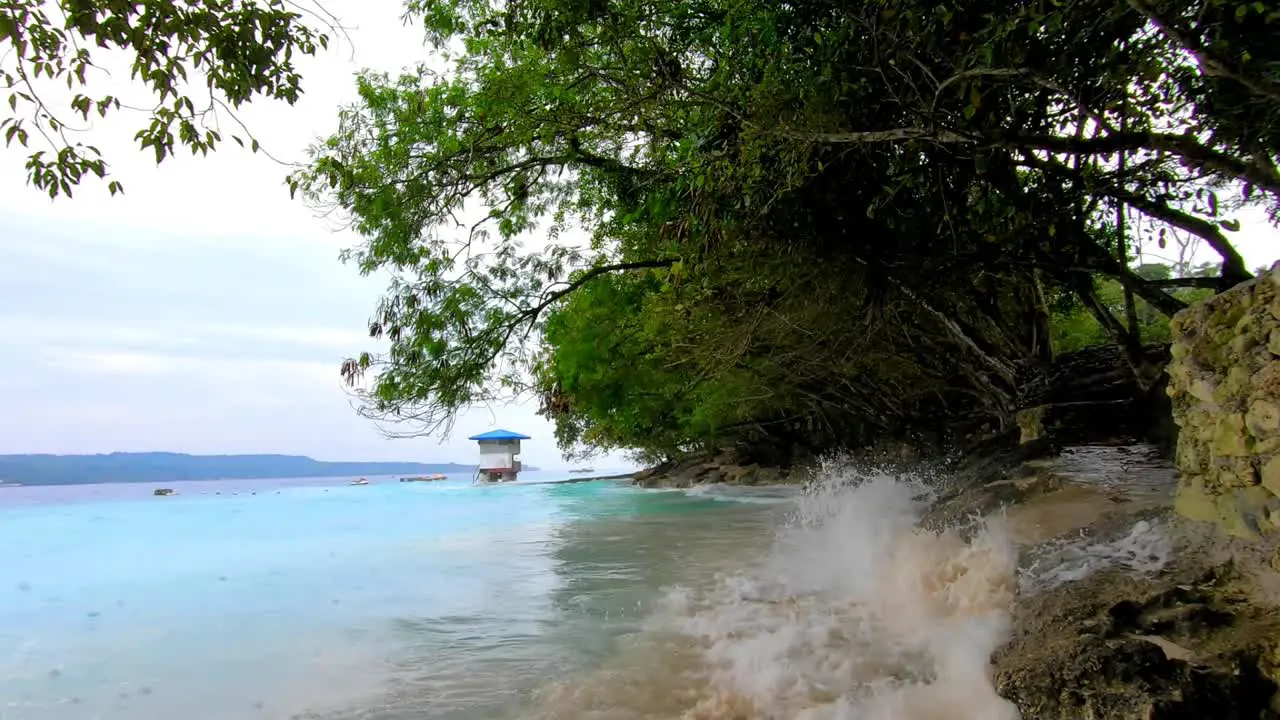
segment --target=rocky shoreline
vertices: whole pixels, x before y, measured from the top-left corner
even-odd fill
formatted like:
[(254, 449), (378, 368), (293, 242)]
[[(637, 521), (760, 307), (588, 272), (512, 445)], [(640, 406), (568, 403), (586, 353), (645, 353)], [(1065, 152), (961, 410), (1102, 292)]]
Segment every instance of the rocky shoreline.
[(673, 488), (688, 488), (697, 485), (721, 484), (742, 485), (767, 485), (801, 483), (807, 481), (809, 474), (808, 468), (783, 468), (763, 466), (757, 463), (742, 462), (734, 453), (727, 452), (710, 455), (700, 455), (642, 470), (633, 476), (636, 485), (648, 488), (666, 487)]
[[(1179, 474), (1160, 447), (1149, 443), (1069, 445), (1048, 455), (1033, 454), (1016, 462), (976, 463), (986, 471), (951, 484), (924, 521), (931, 527), (953, 526), (975, 515), (1003, 514), (1019, 547), (1023, 569), (1055, 562), (1070, 565), (1071, 554), (1115, 552), (1117, 561), (1079, 578), (1080, 568), (1068, 567), (1060, 583), (1040, 588), (1024, 583), (1015, 606), (1013, 638), (993, 657), (993, 674), (999, 694), (1014, 703), (1026, 720), (1280, 718), (1280, 575), (1272, 565), (1276, 544), (1252, 542), (1180, 515), (1174, 509)], [(758, 485), (805, 481), (808, 471), (735, 464), (730, 456), (700, 459), (636, 474), (636, 483), (646, 487), (686, 487), (713, 482)], [(1135, 571), (1143, 547), (1125, 549), (1125, 542), (1145, 527), (1168, 554), (1154, 571)]]
[[(1028, 391), (1014, 427), (994, 438), (983, 438), (945, 463), (920, 464), (911, 447), (880, 448), (872, 457), (877, 465), (938, 476), (940, 498), (925, 521), (940, 528), (977, 515), (1004, 514), (1017, 543), (1026, 577), (1060, 577), (1061, 583), (1023, 583), (1015, 609), (1013, 638), (992, 658), (999, 693), (1017, 705), (1024, 718), (1049, 720), (1227, 718), (1280, 718), (1280, 409), (1280, 262), (1267, 274), (1189, 308), (1174, 319), (1172, 348), (1150, 347), (1146, 361), (1166, 369), (1168, 379), (1140, 388), (1116, 350), (1101, 349), (1063, 359), (1042, 385)], [(638, 473), (634, 482), (645, 487), (680, 487), (716, 483), (755, 485), (805, 482), (811, 466), (769, 467), (749, 460), (746, 453), (727, 450), (681, 460)], [(1071, 555), (1104, 560), (1088, 573)], [(1044, 572), (1045, 563), (1061, 562), (1061, 572)]]

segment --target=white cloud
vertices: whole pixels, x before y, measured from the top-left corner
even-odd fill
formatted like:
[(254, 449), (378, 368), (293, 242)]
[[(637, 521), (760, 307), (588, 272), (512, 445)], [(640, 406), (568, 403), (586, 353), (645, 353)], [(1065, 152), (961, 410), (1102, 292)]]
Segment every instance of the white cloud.
[(277, 326), (234, 324), (212, 324), (203, 327), (208, 332), (230, 336), (258, 339), (266, 339), (311, 346), (341, 349), (345, 352), (353, 353), (357, 349), (370, 347), (374, 342), (366, 332), (356, 329), (317, 327)]
[[(228, 143), (209, 158), (175, 157), (159, 166), (131, 140), (140, 116), (125, 114), (97, 121), (85, 139), (102, 149), (127, 194), (110, 198), (103, 183), (88, 180), (73, 199), (53, 201), (25, 184), (24, 152), (0, 150), (0, 350), (9, 364), (0, 382), (0, 452), (107, 452), (115, 450), (167, 450), (208, 453), (287, 452), (327, 459), (471, 460), (475, 450), (465, 436), (503, 425), (534, 436), (524, 456), (528, 463), (552, 468), (561, 464), (549, 423), (536, 415), (534, 403), (463, 413), (450, 439), (388, 440), (354, 411), (337, 372), (341, 357), (381, 347), (366, 335), (366, 323), (386, 279), (364, 276), (337, 261), (338, 249), (356, 244), (356, 236), (290, 198), (282, 181), (289, 168)], [(354, 73), (363, 67), (392, 72), (428, 59), (420, 28), (401, 24), (402, 0), (328, 0), (325, 5), (351, 27), (353, 47), (342, 42), (319, 58), (298, 58), (306, 93), (294, 107), (263, 101), (238, 114), (272, 155), (289, 163), (304, 160), (307, 145), (337, 128), (338, 107), (355, 99)], [(119, 58), (97, 57), (115, 72), (94, 86), (94, 93), (138, 97)]]
[(313, 362), (248, 358), (188, 356), (105, 350), (52, 350), (47, 353), (47, 366), (55, 369), (96, 376), (104, 375), (141, 376), (175, 376), (195, 381), (239, 383), (251, 378), (260, 382), (266, 378), (275, 383), (337, 386), (340, 380), (338, 363)]
[(142, 347), (161, 348), (198, 344), (225, 346), (264, 341), (300, 346), (311, 351), (321, 349), (345, 355), (353, 354), (374, 344), (367, 333), (354, 328), (296, 325), (260, 325), (226, 322), (188, 323), (172, 320), (160, 320), (151, 322), (103, 323), (61, 318), (43, 319), (32, 316), (0, 314), (0, 345), (12, 343), (28, 346), (32, 344), (54, 344), (71, 340), (84, 345), (116, 347)]
[(147, 376), (161, 374), (172, 371), (173, 365), (168, 358), (161, 356), (136, 353), (102, 351), (94, 352), (74, 352), (53, 353), (47, 364), (52, 368), (96, 375), (114, 375)]
[[(0, 417), (0, 433), (17, 434), (22, 431), (16, 427), (5, 432), (5, 425), (10, 423), (17, 426), (29, 427), (33, 424), (38, 425), (57, 423), (65, 425), (70, 420), (74, 423), (119, 427), (137, 424), (146, 421), (146, 410), (125, 402), (75, 402), (30, 407), (21, 417)], [(0, 452), (39, 452), (39, 449), (23, 450), (6, 450), (0, 445)]]

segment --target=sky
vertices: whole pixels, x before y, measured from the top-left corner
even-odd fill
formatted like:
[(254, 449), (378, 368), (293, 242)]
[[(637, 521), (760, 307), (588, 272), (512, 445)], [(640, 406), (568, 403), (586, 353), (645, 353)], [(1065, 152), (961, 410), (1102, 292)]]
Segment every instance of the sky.
[[(139, 117), (98, 120), (82, 138), (102, 149), (127, 193), (111, 199), (103, 183), (87, 182), (72, 199), (53, 200), (25, 184), (25, 152), (0, 151), (0, 453), (87, 453), (158, 450), (197, 453), (288, 453), (328, 460), (474, 461), (477, 449), (465, 437), (497, 427), (525, 432), (523, 462), (544, 468), (567, 467), (555, 445), (550, 423), (536, 415), (534, 404), (473, 410), (461, 416), (449, 438), (389, 439), (354, 411), (337, 370), (342, 359), (376, 347), (365, 331), (386, 280), (364, 277), (337, 259), (339, 251), (359, 239), (290, 198), (283, 181), (288, 168), (229, 143), (205, 159), (181, 155), (160, 165), (132, 144)], [(284, 161), (303, 161), (308, 144), (336, 130), (338, 107), (355, 99), (354, 74), (362, 68), (393, 71), (430, 58), (417, 28), (403, 26), (401, 0), (326, 0), (325, 5), (350, 27), (349, 37), (318, 58), (299, 61), (307, 94), (295, 105), (262, 101), (238, 114), (269, 152)], [(126, 69), (95, 83), (94, 96), (105, 89), (128, 88)], [(624, 465), (617, 456), (592, 460), (597, 467)]]
[[(498, 426), (531, 435), (522, 457), (526, 463), (548, 468), (564, 466), (547, 421), (535, 415), (533, 403), (464, 413), (449, 438), (389, 439), (354, 411), (337, 373), (341, 359), (375, 347), (364, 332), (385, 283), (338, 262), (339, 249), (357, 244), (357, 237), (291, 199), (282, 181), (288, 169), (229, 143), (208, 158), (176, 157), (159, 166), (132, 144), (139, 117), (123, 115), (96, 123), (83, 137), (103, 150), (127, 193), (111, 199), (103, 183), (89, 181), (73, 197), (54, 200), (26, 185), (23, 151), (0, 151), (0, 439), (0, 452), (86, 453), (160, 450), (196, 453), (289, 453), (329, 460), (473, 461), (476, 450), (466, 437)], [(273, 157), (301, 162), (308, 144), (336, 129), (338, 107), (354, 99), (354, 73), (363, 68), (392, 71), (430, 58), (418, 28), (403, 26), (401, 0), (326, 0), (325, 6), (345, 21), (351, 36), (318, 57), (299, 60), (307, 94), (294, 106), (261, 100), (239, 114)], [(1275, 261), (1274, 231), (1252, 213), (1235, 239), (1251, 267)], [(108, 87), (128, 99), (127, 71), (94, 81), (95, 94)], [(593, 460), (597, 466), (625, 464), (615, 456)]]

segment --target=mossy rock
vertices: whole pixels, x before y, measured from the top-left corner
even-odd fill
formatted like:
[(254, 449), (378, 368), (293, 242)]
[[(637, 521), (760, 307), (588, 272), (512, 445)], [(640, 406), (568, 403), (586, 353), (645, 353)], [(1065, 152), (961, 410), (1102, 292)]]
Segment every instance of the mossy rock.
[(1184, 478), (1178, 489), (1175, 500), (1175, 510), (1184, 517), (1193, 521), (1213, 523), (1231, 536), (1255, 540), (1276, 530), (1276, 512), (1280, 510), (1280, 498), (1261, 486), (1241, 487), (1226, 489), (1207, 485), (1202, 478)]
[(1258, 397), (1250, 402), (1245, 418), (1247, 428), (1252, 437), (1259, 439), (1264, 439), (1280, 435), (1280, 403), (1274, 398)]
[(1214, 458), (1233, 457), (1247, 457), (1250, 453), (1248, 438), (1245, 425), (1245, 417), (1243, 413), (1228, 413), (1218, 417), (1212, 440), (1211, 451)]
[(1040, 439), (1046, 436), (1043, 420), (1045, 412), (1045, 406), (1041, 405), (1017, 411), (1015, 418), (1020, 431), (1019, 443), (1026, 444)]
[(1280, 497), (1280, 456), (1274, 456), (1262, 464), (1259, 473), (1261, 486), (1265, 488), (1275, 496)]

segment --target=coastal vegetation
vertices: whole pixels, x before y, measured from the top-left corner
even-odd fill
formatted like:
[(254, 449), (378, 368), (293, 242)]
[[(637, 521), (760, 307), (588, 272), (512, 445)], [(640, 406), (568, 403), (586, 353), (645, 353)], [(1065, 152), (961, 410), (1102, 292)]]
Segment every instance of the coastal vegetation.
[[(1266, 3), (1231, 0), (1091, 0), (1073, 3), (827, 2), (567, 0), (409, 0), (405, 18), (421, 24), (433, 56), (400, 74), (363, 73), (356, 102), (288, 183), (310, 202), (348, 217), (362, 241), (345, 256), (361, 272), (387, 271), (394, 278), (368, 327), (390, 350), (356, 355), (342, 366), (369, 417), (406, 423), (412, 433), (440, 433), (463, 408), (534, 395), (568, 453), (630, 448), (653, 460), (736, 445), (788, 454), (902, 438), (921, 445), (961, 442), (1012, 427), (1024, 391), (1064, 352), (1100, 343), (1118, 345), (1139, 388), (1156, 386), (1163, 368), (1144, 345), (1168, 340), (1168, 318), (1194, 300), (1252, 276), (1230, 238), (1250, 205), (1276, 220), (1280, 139), (1280, 13)], [(25, 145), (39, 126), (57, 151), (31, 154), (30, 181), (54, 195), (107, 168), (91, 147), (77, 144), (28, 81), (46, 75), (85, 89), (71, 104), (81, 115), (118, 109), (115, 99), (91, 100), (91, 44), (135, 54), (135, 72), (160, 101), (137, 139), (161, 161), (180, 144), (205, 153), (222, 141), (183, 80), (204, 73), (212, 111), (265, 97), (295, 101), (302, 86), (292, 58), (317, 52), (340, 27), (320, 6), (300, 9), (289, 3), (59, 2), (65, 21), (34, 0), (0, 2), (0, 41), (16, 52), (4, 70), (12, 93), (5, 139)]]
[[(1064, 350), (1104, 341), (1121, 346), (1137, 386), (1149, 389), (1162, 373), (1143, 345), (1167, 339), (1167, 318), (1195, 299), (1252, 277), (1230, 238), (1246, 205), (1277, 210), (1280, 91), (1275, 35), (1280, 16), (1270, 5), (1226, 0), (1041, 3), (659, 1), (655, 3), (538, 0), (516, 3), (409, 2), (447, 69), (426, 63), (401, 75), (363, 74), (359, 103), (342, 111), (339, 131), (315, 148), (314, 163), (292, 179), (311, 202), (347, 213), (364, 241), (347, 256), (361, 271), (390, 270), (396, 277), (369, 327), (391, 350), (355, 357), (343, 367), (371, 416), (430, 432), (446, 428), (459, 409), (533, 392), (569, 453), (630, 447), (655, 460), (732, 445), (790, 453), (898, 439), (924, 444), (964, 441), (1010, 427), (1023, 391)], [(1197, 244), (1213, 254), (1211, 268), (1184, 251)], [(1169, 255), (1162, 267), (1138, 253)]]

